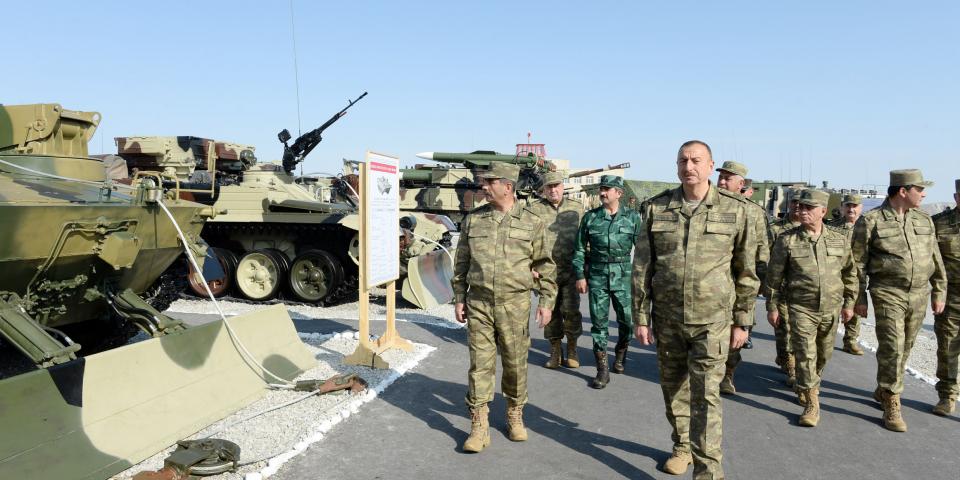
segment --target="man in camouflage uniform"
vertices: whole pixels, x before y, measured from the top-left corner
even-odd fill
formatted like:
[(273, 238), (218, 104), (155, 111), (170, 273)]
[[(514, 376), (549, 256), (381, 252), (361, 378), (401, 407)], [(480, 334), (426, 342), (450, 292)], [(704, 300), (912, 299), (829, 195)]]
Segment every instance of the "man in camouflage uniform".
[[(570, 368), (579, 368), (577, 341), (582, 332), (582, 316), (580, 312), (580, 298), (576, 288), (572, 259), (579, 224), (584, 212), (583, 204), (576, 199), (564, 197), (564, 175), (560, 172), (548, 172), (544, 176), (541, 198), (532, 202), (529, 208), (545, 222), (548, 242), (547, 246), (556, 265), (557, 272), (556, 277), (558, 292), (551, 322), (544, 328), (544, 335), (550, 344), (550, 356), (544, 367), (554, 369), (562, 364)], [(561, 342), (565, 334), (567, 338), (567, 349), (566, 358), (562, 358)]]
[(797, 369), (796, 389), (801, 403), (805, 408), (799, 420), (801, 426), (815, 427), (820, 420), (819, 387), (823, 370), (832, 355), (838, 317), (842, 308), (844, 322), (853, 317), (853, 308), (858, 292), (858, 277), (852, 258), (849, 240), (844, 232), (826, 227), (823, 223), (829, 196), (826, 192), (810, 189), (803, 191), (799, 201), (801, 226), (783, 233), (778, 238), (773, 248), (766, 279), (769, 296), (766, 303), (768, 321), (775, 326), (780, 322), (779, 313), (782, 303), (787, 305)]
[(960, 360), (960, 178), (955, 183), (954, 200), (958, 206), (933, 216), (939, 248), (945, 267), (948, 281), (945, 311), (934, 318), (934, 329), (938, 342), (937, 357), (937, 381), (936, 388), (940, 400), (933, 409), (933, 413), (943, 416), (949, 415), (955, 411), (955, 406), (958, 395), (958, 360)]
[[(718, 170), (719, 174), (717, 188), (739, 195), (743, 195), (748, 214), (751, 218), (757, 242), (756, 261), (757, 278), (764, 278), (770, 251), (768, 240), (769, 232), (767, 216), (763, 208), (753, 202), (744, 194), (745, 178), (748, 170), (745, 165), (732, 161), (726, 161)], [(735, 371), (741, 360), (741, 348), (731, 348), (726, 361), (726, 369), (723, 379), (720, 384), (720, 393), (725, 394), (735, 394), (736, 390), (733, 379)]]
[[(784, 303), (780, 308), (779, 316), (784, 319), (775, 326), (776, 356), (775, 362), (787, 376), (786, 382), (788, 386), (793, 386), (796, 380), (795, 363), (790, 335), (789, 311)], [(799, 226), (799, 199), (804, 189), (795, 189), (791, 194), (788, 210), (785, 216), (770, 224), (769, 244), (771, 249), (778, 236)], [(763, 295), (769, 299), (769, 291)]]
[(673, 453), (663, 466), (665, 472), (676, 475), (683, 474), (693, 462), (695, 479), (722, 479), (722, 411), (719, 387), (729, 349), (742, 347), (753, 324), (755, 299), (759, 285), (755, 267), (756, 237), (746, 202), (740, 195), (717, 189), (709, 181), (714, 165), (709, 148), (705, 143), (695, 140), (684, 143), (678, 152), (677, 167), (681, 186), (657, 195), (646, 202), (642, 216), (644, 223), (636, 244), (633, 267), (633, 313), (637, 338), (645, 345), (657, 342), (657, 358), (667, 418), (672, 427)]
[[(496, 355), (499, 348), (503, 368), (501, 390), (507, 402), (508, 438), (514, 441), (525, 441), (527, 436), (522, 417), (523, 407), (527, 401), (527, 356), (530, 343), (529, 326), (531, 307), (531, 290), (538, 289), (540, 294), (537, 317), (540, 328), (549, 323), (556, 296), (556, 269), (547, 245), (546, 230), (544, 222), (523, 203), (516, 199), (514, 189), (519, 176), (519, 166), (493, 161), (489, 172), (481, 176), (483, 190), (489, 203), (475, 209), (464, 220), (454, 265), (453, 287), (456, 321), (467, 323), (470, 360), (466, 401), (471, 413), (471, 433), (462, 446), (465, 452), (479, 452), (490, 443), (487, 403), (493, 400), (494, 390)], [(532, 271), (539, 272), (538, 278), (534, 278)]]
[(622, 178), (614, 175), (602, 175), (598, 194), (602, 205), (585, 213), (579, 227), (572, 261), (577, 289), (581, 293), (589, 293), (589, 307), (592, 325), (593, 350), (597, 366), (597, 374), (592, 383), (593, 388), (603, 389), (609, 381), (607, 358), (607, 342), (609, 318), (609, 307), (612, 301), (618, 324), (618, 338), (615, 348), (615, 359), (612, 371), (616, 373), (624, 373), (627, 350), (632, 332), (630, 266), (632, 249), (641, 223), (639, 212), (620, 204), (623, 188)]
[(855, 225), (852, 243), (853, 256), (859, 271), (859, 295), (855, 311), (860, 316), (867, 315), (866, 292), (868, 284), (875, 314), (878, 343), (877, 359), (878, 365), (877, 380), (878, 386), (873, 397), (884, 406), (883, 423), (888, 430), (906, 432), (907, 426), (901, 415), (900, 395), (903, 390), (903, 376), (911, 350), (926, 313), (926, 305), (929, 300), (934, 313), (938, 315), (944, 312), (947, 281), (941, 256), (937, 245), (934, 224), (929, 215), (918, 209), (925, 195), (924, 189), (933, 184), (924, 180), (919, 169), (891, 171), (887, 198), (881, 206), (862, 215)]
[[(855, 194), (844, 194), (841, 200), (840, 216), (826, 223), (829, 226), (839, 230), (847, 236), (848, 241), (852, 241), (853, 227), (860, 216), (862, 212), (862, 196)], [(843, 351), (851, 354), (861, 356), (865, 354), (858, 343), (861, 316), (854, 315), (850, 320), (844, 323)]]

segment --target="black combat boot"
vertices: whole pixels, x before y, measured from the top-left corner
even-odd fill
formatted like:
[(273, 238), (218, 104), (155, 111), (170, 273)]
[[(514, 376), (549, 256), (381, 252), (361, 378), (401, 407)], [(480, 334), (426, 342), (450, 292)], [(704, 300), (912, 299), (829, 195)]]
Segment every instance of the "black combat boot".
[(597, 373), (596, 377), (593, 381), (591, 386), (596, 389), (603, 389), (609, 383), (609, 374), (607, 360), (607, 351), (594, 351), (597, 367)]
[(612, 372), (618, 374), (624, 373), (626, 356), (629, 344), (629, 338), (618, 339), (618, 341), (615, 346), (615, 360), (612, 368)]

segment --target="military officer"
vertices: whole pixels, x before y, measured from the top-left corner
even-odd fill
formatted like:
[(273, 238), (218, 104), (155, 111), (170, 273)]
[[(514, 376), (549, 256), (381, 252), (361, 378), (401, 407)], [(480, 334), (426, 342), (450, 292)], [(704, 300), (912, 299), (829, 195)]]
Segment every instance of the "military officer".
[[(743, 196), (748, 213), (751, 217), (757, 242), (756, 263), (757, 274), (758, 278), (764, 278), (770, 253), (768, 237), (770, 233), (766, 214), (762, 207), (749, 200), (748, 196), (744, 193), (745, 177), (748, 171), (747, 167), (739, 162), (727, 161), (717, 170), (719, 174), (717, 188)], [(741, 360), (740, 348), (731, 348), (727, 358), (725, 374), (720, 384), (720, 392), (724, 394), (730, 394), (737, 393), (733, 379), (734, 373)]]
[(797, 368), (797, 391), (800, 402), (805, 408), (799, 420), (800, 425), (814, 427), (820, 420), (819, 386), (823, 370), (832, 355), (838, 317), (842, 307), (844, 322), (853, 317), (853, 309), (858, 291), (858, 279), (848, 240), (844, 233), (826, 227), (823, 222), (829, 197), (827, 192), (809, 189), (801, 193), (799, 209), (801, 226), (783, 233), (777, 239), (773, 248), (766, 279), (769, 296), (766, 304), (768, 321), (774, 326), (781, 321), (778, 314), (782, 303), (787, 305), (791, 327), (791, 337)]
[[(549, 324), (557, 293), (555, 264), (551, 257), (544, 222), (514, 195), (519, 175), (519, 166), (493, 161), (488, 172), (481, 176), (483, 193), (489, 203), (475, 209), (465, 218), (455, 259), (453, 283), (456, 321), (467, 323), (470, 361), (466, 402), (471, 414), (471, 433), (462, 446), (465, 452), (481, 452), (490, 442), (488, 415), (488, 403), (493, 400), (496, 356), (500, 350), (502, 369), (501, 390), (507, 401), (508, 439), (522, 442), (528, 438), (522, 416), (527, 397), (527, 356), (530, 343), (529, 330), (532, 289), (540, 290), (537, 318), (539, 327)], [(538, 278), (534, 278), (532, 271), (538, 272)]]
[(926, 303), (930, 301), (934, 313), (938, 315), (944, 312), (947, 281), (941, 256), (937, 245), (934, 224), (929, 215), (918, 209), (925, 195), (924, 189), (933, 183), (925, 181), (919, 169), (891, 170), (887, 197), (881, 206), (862, 215), (855, 225), (852, 242), (853, 255), (859, 271), (859, 295), (855, 311), (860, 317), (867, 314), (866, 291), (868, 283), (875, 314), (878, 343), (877, 360), (878, 364), (877, 381), (878, 385), (873, 397), (883, 405), (883, 426), (892, 431), (903, 432), (908, 428), (901, 414), (900, 394), (903, 390), (903, 375), (910, 353), (926, 312)]
[[(544, 335), (550, 344), (550, 357), (544, 366), (553, 369), (557, 368), (562, 364), (570, 368), (579, 368), (579, 362), (577, 348), (577, 341), (582, 332), (582, 316), (580, 312), (580, 298), (576, 288), (576, 278), (573, 273), (572, 257), (580, 220), (584, 212), (583, 204), (579, 200), (564, 197), (564, 176), (562, 172), (549, 172), (544, 175), (541, 198), (531, 203), (530, 208), (545, 222), (549, 249), (556, 266), (557, 272), (556, 277), (558, 290), (556, 302), (551, 321), (544, 329)], [(564, 334), (567, 339), (566, 358), (563, 358), (561, 344)]]
[[(839, 230), (845, 234), (849, 241), (852, 239), (853, 227), (860, 216), (862, 212), (862, 196), (855, 194), (845, 194), (841, 199), (840, 216), (826, 223), (829, 226)], [(861, 318), (856, 314), (850, 320), (844, 323), (843, 351), (855, 355), (862, 356), (864, 353), (858, 342)]]
[(954, 200), (958, 206), (933, 216), (939, 248), (946, 270), (948, 283), (945, 309), (943, 313), (935, 317), (934, 328), (938, 343), (937, 356), (937, 381), (936, 388), (940, 401), (933, 407), (933, 413), (943, 416), (949, 415), (955, 411), (955, 406), (958, 395), (958, 360), (960, 356), (960, 178), (955, 183)]
[(622, 177), (611, 175), (602, 175), (599, 188), (600, 206), (585, 213), (579, 227), (572, 260), (577, 290), (581, 293), (589, 293), (589, 305), (592, 327), (593, 349), (597, 365), (597, 374), (592, 383), (593, 388), (602, 389), (607, 385), (609, 378), (607, 359), (607, 343), (609, 316), (609, 307), (612, 301), (618, 324), (618, 338), (615, 349), (614, 373), (623, 373), (625, 369), (626, 355), (632, 332), (630, 266), (631, 252), (641, 223), (639, 213), (619, 203), (623, 192)]
[[(795, 359), (792, 349), (792, 343), (790, 339), (790, 332), (789, 311), (784, 303), (779, 313), (783, 321), (778, 323), (775, 329), (775, 337), (777, 354), (775, 362), (787, 376), (786, 384), (793, 387), (796, 379), (795, 368)], [(786, 216), (770, 224), (769, 244), (771, 248), (779, 235), (799, 226), (799, 199), (804, 189), (800, 188), (792, 191)], [(769, 292), (764, 295), (769, 298)]]
[(657, 342), (657, 358), (667, 418), (672, 427), (673, 453), (663, 466), (665, 472), (676, 475), (683, 474), (693, 462), (695, 479), (724, 479), (722, 467), (722, 411), (719, 387), (729, 349), (742, 346), (753, 323), (755, 299), (759, 285), (755, 265), (757, 240), (745, 200), (740, 195), (717, 189), (709, 181), (714, 165), (709, 147), (704, 142), (693, 140), (683, 144), (678, 152), (677, 168), (681, 186), (664, 192), (647, 201), (642, 215), (644, 223), (636, 244), (633, 267), (633, 291), (635, 334), (643, 345)]

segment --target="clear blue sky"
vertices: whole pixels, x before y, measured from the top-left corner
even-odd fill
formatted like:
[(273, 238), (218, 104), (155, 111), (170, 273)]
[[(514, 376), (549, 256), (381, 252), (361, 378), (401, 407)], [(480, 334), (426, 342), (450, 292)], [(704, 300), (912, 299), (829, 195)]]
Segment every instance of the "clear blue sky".
[[(833, 1), (829, 2), (329, 2), (293, 0), (303, 129), (313, 129), (363, 91), (371, 93), (335, 125), (307, 161), (306, 171), (339, 171), (340, 158), (361, 158), (367, 149), (400, 156), (404, 164), (416, 163), (416, 152), (491, 149), (509, 153), (532, 132), (534, 141), (547, 144), (549, 156), (570, 159), (576, 168), (630, 160), (629, 179), (675, 180), (675, 150), (685, 139), (698, 138), (712, 144), (717, 162), (733, 158), (748, 164), (755, 179), (828, 181), (836, 187), (886, 183), (889, 169), (917, 167), (938, 184), (929, 191), (928, 200), (949, 200), (954, 179), (960, 177), (960, 159), (951, 143), (960, 139), (960, 4), (954, 2)], [(283, 128), (298, 131), (290, 5), (288, 1), (96, 2), (53, 1), (6, 8), (5, 73), (0, 76), (0, 103), (60, 102), (65, 108), (101, 111), (105, 120), (91, 150), (113, 151), (112, 137), (127, 135), (194, 135), (256, 145), (260, 160), (279, 159), (281, 149), (275, 134)]]

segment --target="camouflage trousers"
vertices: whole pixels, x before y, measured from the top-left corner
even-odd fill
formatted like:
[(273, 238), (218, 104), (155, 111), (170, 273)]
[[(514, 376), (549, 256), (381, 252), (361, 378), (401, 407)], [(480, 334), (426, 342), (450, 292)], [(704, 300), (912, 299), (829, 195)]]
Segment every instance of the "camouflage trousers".
[(632, 331), (632, 311), (631, 292), (627, 290), (613, 291), (605, 287), (589, 286), (589, 310), (592, 324), (591, 333), (593, 340), (593, 350), (597, 352), (606, 350), (609, 324), (609, 308), (612, 301), (618, 324), (618, 339), (631, 339)]
[(661, 387), (666, 409), (666, 416), (671, 426), (674, 450), (691, 452), (694, 463), (694, 479), (724, 479), (722, 467), (722, 408), (719, 386), (724, 374), (724, 363), (728, 356), (731, 322), (719, 322), (703, 325), (684, 325), (682, 318), (654, 319), (654, 333)]
[(576, 278), (571, 277), (569, 281), (558, 281), (558, 291), (555, 306), (552, 313), (551, 322), (544, 327), (544, 338), (551, 340), (559, 340), (566, 336), (571, 336), (578, 338), (582, 333), (582, 315), (580, 311), (580, 298), (576, 288)]
[(775, 329), (775, 340), (777, 355), (778, 358), (784, 358), (789, 354), (793, 354), (793, 345), (790, 337), (791, 333), (790, 329), (789, 312), (788, 308), (783, 307), (779, 309), (780, 321), (778, 325)]
[(861, 317), (854, 315), (854, 317), (844, 325), (845, 332), (843, 338), (843, 345), (846, 346), (857, 345), (859, 336)]
[(531, 300), (529, 294), (519, 296), (511, 301), (498, 304), (488, 299), (471, 298), (468, 293), (466, 308), (470, 362), (468, 374), (468, 391), (466, 397), (466, 405), (471, 408), (479, 407), (492, 401), (494, 397), (497, 352), (500, 352), (502, 368), (501, 390), (509, 405), (524, 405), (527, 401), (527, 361), (530, 344), (529, 325), (531, 310)]
[(816, 388), (820, 385), (821, 377), (824, 367), (831, 357), (833, 352), (840, 307), (823, 312), (791, 304), (789, 308), (789, 317), (791, 332), (792, 350), (796, 360), (796, 388), (805, 390)]
[(944, 313), (935, 317), (934, 329), (937, 340), (937, 379), (936, 390), (941, 398), (952, 397), (957, 397), (960, 392), (958, 385), (958, 363), (960, 363), (960, 298), (960, 294), (949, 291), (960, 287), (951, 285), (948, 289), (948, 302)]
[(878, 341), (877, 360), (877, 386), (899, 395), (903, 390), (903, 377), (909, 356), (925, 316), (927, 305), (930, 299), (930, 288), (896, 292), (884, 289), (871, 290), (871, 298), (876, 319), (876, 333)]

